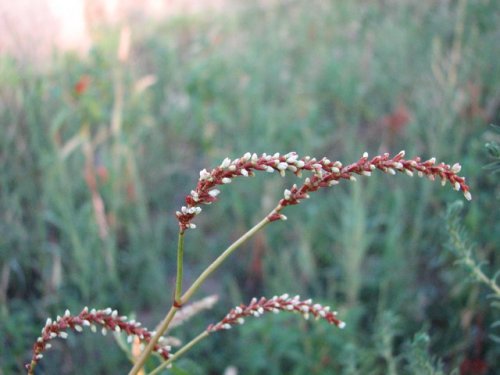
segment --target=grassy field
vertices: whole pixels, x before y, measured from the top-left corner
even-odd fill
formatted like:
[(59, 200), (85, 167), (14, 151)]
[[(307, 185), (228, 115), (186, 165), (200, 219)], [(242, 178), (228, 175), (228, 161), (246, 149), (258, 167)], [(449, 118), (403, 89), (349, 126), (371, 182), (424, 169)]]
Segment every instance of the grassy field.
[[(120, 27), (95, 31), (94, 47), (86, 58), (56, 52), (49, 67), (43, 69), (0, 56), (0, 374), (21, 373), (46, 318), (87, 307), (113, 307), (153, 328), (169, 307), (174, 286), (177, 228), (175, 213), (196, 184), (199, 170), (217, 166), (224, 157), (236, 158), (248, 151), (260, 153), (289, 152), (354, 162), (367, 150), (371, 155), (405, 149), (408, 156), (434, 157), (447, 163), (461, 163), (474, 199), (460, 210), (448, 208), (463, 196), (424, 179), (378, 175), (314, 194), (309, 201), (286, 211), (289, 220), (269, 227), (232, 257), (195, 297), (217, 294), (220, 300), (212, 310), (203, 312), (170, 333), (184, 342), (226, 314), (230, 307), (257, 297), (284, 293), (297, 294), (335, 307), (348, 327), (341, 331), (320, 322), (313, 324), (294, 316), (267, 316), (210, 338), (177, 364), (189, 374), (221, 374), (232, 365), (242, 374), (497, 374), (500, 345), (490, 336), (499, 335), (499, 309), (491, 305), (491, 287), (478, 281), (478, 268), (466, 262), (469, 247), (485, 275), (491, 278), (500, 268), (500, 192), (498, 175), (483, 167), (492, 160), (483, 144), (500, 140), (489, 124), (500, 122), (500, 3), (492, 0), (428, 1), (281, 1), (265, 7), (243, 3), (227, 13), (175, 17), (161, 24), (132, 24), (130, 53), (119, 55)], [(266, 214), (292, 180), (263, 175), (225, 187), (219, 203), (206, 209), (186, 238), (186, 280), (191, 280), (225, 247)], [(39, 374), (113, 374), (126, 372), (131, 365), (112, 337), (84, 333), (56, 343), (39, 365)]]

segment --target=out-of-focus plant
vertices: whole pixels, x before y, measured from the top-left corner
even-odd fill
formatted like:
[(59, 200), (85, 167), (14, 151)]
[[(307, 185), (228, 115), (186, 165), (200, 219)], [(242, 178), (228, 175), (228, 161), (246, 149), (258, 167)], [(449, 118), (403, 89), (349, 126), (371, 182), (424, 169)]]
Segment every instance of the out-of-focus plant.
[[(242, 244), (270, 223), (288, 219), (281, 213), (285, 207), (298, 204), (312, 193), (322, 188), (336, 186), (341, 180), (356, 181), (356, 175), (369, 176), (377, 170), (393, 175), (399, 172), (411, 176), (427, 177), (431, 180), (439, 179), (444, 186), (448, 181), (455, 190), (461, 190), (467, 200), (471, 200), (471, 195), (463, 177), (458, 176), (462, 166), (456, 162), (453, 166), (443, 163), (436, 163), (435, 157), (425, 161), (418, 157), (405, 160), (405, 152), (401, 151), (393, 157), (386, 153), (370, 158), (366, 152), (356, 163), (345, 165), (338, 161), (333, 162), (327, 158), (317, 159), (308, 156), (301, 158), (294, 151), (284, 155), (277, 153), (273, 155), (247, 153), (241, 157), (233, 160), (225, 158), (221, 164), (210, 171), (202, 170), (196, 187), (185, 199), (185, 205), (176, 214), (179, 225), (176, 280), (172, 305), (165, 317), (153, 331), (149, 331), (136, 321), (120, 315), (113, 309), (98, 310), (85, 308), (76, 317), (68, 311), (54, 320), (48, 319), (34, 346), (31, 362), (26, 365), (29, 374), (34, 374), (36, 365), (43, 357), (43, 352), (51, 347), (50, 341), (56, 338), (67, 338), (68, 330), (80, 332), (87, 326), (94, 332), (99, 327), (103, 335), (109, 331), (124, 332), (134, 344), (138, 339), (144, 345), (141, 355), (131, 357), (135, 363), (129, 375), (143, 373), (146, 361), (153, 352), (158, 354), (164, 361), (149, 374), (156, 374), (182, 356), (194, 346), (213, 333), (229, 329), (236, 325), (243, 324), (247, 317), (258, 317), (266, 313), (295, 312), (307, 319), (313, 317), (343, 328), (346, 324), (337, 318), (337, 313), (328, 307), (297, 296), (291, 297), (287, 294), (270, 298), (253, 298), (248, 305), (240, 305), (234, 308), (220, 321), (210, 325), (201, 333), (173, 354), (164, 336), (177, 314), (205, 282), (227, 259)], [(220, 193), (218, 187), (230, 184), (234, 178), (254, 176), (257, 171), (272, 173), (276, 172), (283, 176), (288, 172), (300, 177), (305, 173), (310, 174), (301, 186), (294, 185), (284, 191), (283, 197), (273, 209), (258, 223), (233, 243), (213, 261), (184, 292), (183, 286), (184, 250), (184, 240), (187, 230), (197, 228), (193, 221), (202, 211), (201, 206), (216, 202)], [(386, 342), (382, 348), (383, 357), (389, 362), (389, 368), (395, 373), (395, 366), (390, 350), (391, 342)]]
[[(500, 144), (494, 140), (487, 142), (485, 146), (491, 158), (495, 159), (484, 167), (489, 170), (493, 173), (497, 173), (500, 172)], [(500, 136), (500, 125), (491, 124), (491, 126), (496, 133)]]
[(500, 270), (490, 277), (483, 270), (484, 262), (478, 261), (475, 249), (475, 245), (468, 239), (468, 235), (461, 222), (460, 214), (463, 207), (463, 202), (457, 201), (448, 207), (447, 216), (447, 227), (450, 238), (449, 243), (449, 247), (457, 257), (457, 264), (461, 265), (468, 273), (472, 280), (476, 281), (488, 286), (492, 293), (493, 306), (500, 307), (499, 301), (500, 299), (500, 287), (496, 281), (500, 275)]
[(403, 356), (407, 363), (406, 368), (409, 374), (430, 375), (444, 375), (443, 366), (441, 362), (437, 359), (432, 357), (429, 352), (430, 340), (429, 335), (423, 332), (418, 332), (407, 346)]
[[(470, 240), (467, 231), (462, 223), (461, 214), (463, 208), (463, 204), (460, 200), (448, 206), (446, 220), (447, 218), (447, 228), (449, 236), (449, 247), (457, 258), (456, 263), (463, 267), (472, 281), (486, 285), (491, 293), (488, 297), (492, 300), (491, 306), (496, 309), (500, 309), (500, 286), (497, 281), (500, 276), (500, 270), (498, 270), (491, 276), (483, 270), (486, 263), (478, 259), (478, 255), (476, 249), (477, 245)], [(485, 169), (494, 173), (500, 172), (500, 145), (494, 140), (487, 142), (485, 146), (490, 156), (494, 160), (486, 165)], [(496, 343), (500, 343), (500, 336), (493, 333), (489, 335)], [(492, 328), (500, 327), (500, 319), (492, 323)], [(500, 133), (500, 126), (491, 125), (496, 132)]]

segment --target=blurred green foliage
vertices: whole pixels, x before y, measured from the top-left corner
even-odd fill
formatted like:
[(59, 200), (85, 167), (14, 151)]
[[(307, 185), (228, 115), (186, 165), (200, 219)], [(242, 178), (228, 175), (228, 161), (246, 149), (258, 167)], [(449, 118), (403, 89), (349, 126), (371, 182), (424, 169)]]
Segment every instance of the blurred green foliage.
[[(112, 306), (127, 314), (131, 312), (152, 328), (168, 308), (172, 297), (177, 229), (174, 214), (196, 182), (199, 170), (247, 152), (295, 152), (354, 162), (366, 150), (373, 153), (406, 149), (407, 154), (462, 163), (474, 200), (465, 205), (463, 225), (477, 245), (477, 253), (494, 271), (499, 269), (500, 220), (498, 175), (481, 168), (491, 160), (483, 144), (496, 141), (486, 124), (500, 122), (500, 3), (492, 0), (446, 1), (312, 1), (281, 1), (264, 7), (241, 2), (226, 13), (176, 17), (161, 24), (132, 25), (132, 50), (126, 62), (117, 58), (119, 30), (107, 29), (95, 34), (95, 45), (86, 58), (56, 53), (48, 70), (19, 64), (3, 55), (0, 59), (0, 373), (19, 373), (45, 320), (69, 308), (76, 312), (86, 305), (98, 308)], [(286, 212), (289, 221), (272, 226), (235, 255), (204, 288), (222, 297), (217, 307), (171, 333), (185, 342), (232, 307), (255, 296), (290, 292), (335, 306), (348, 327), (341, 331), (288, 316), (269, 316), (209, 339), (178, 364), (177, 373), (221, 374), (230, 364), (245, 374), (438, 374), (451, 372), (495, 374), (500, 348), (487, 335), (494, 317), (483, 286), (462, 283), (452, 255), (444, 251), (448, 238), (443, 217), (446, 204), (457, 197), (433, 182), (378, 175), (315, 194), (311, 200)], [(219, 204), (206, 208), (186, 240), (186, 278), (191, 281), (223, 248), (270, 209), (286, 185), (277, 176), (262, 176), (223, 189)], [(75, 335), (46, 354), (38, 373), (124, 373), (130, 364), (111, 339), (88, 334)], [(473, 362), (485, 372), (467, 372)]]

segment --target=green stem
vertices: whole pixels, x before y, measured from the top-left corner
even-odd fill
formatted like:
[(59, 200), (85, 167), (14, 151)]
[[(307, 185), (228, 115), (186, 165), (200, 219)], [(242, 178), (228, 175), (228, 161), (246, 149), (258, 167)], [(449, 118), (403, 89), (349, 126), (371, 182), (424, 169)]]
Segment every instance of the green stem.
[[(257, 232), (270, 222), (267, 216), (248, 231), (232, 244), (213, 262), (208, 266), (189, 288), (182, 296), (179, 301), (178, 296), (181, 292), (183, 243), (183, 234), (179, 234), (178, 253), (178, 262), (177, 277), (175, 295), (175, 300), (174, 304), (164, 319), (157, 328), (156, 332), (130, 371), (128, 375), (136, 375), (144, 365), (146, 360), (153, 350), (160, 337), (164, 334), (174, 316), (181, 306), (185, 304), (212, 273), (216, 271), (219, 267), (239, 246), (245, 242)], [(169, 360), (163, 364), (166, 365), (189, 349), (199, 341), (208, 335), (208, 333), (203, 333), (181, 349)], [(271, 212), (276, 212), (281, 208), (279, 206)]]
[(174, 303), (179, 304), (182, 291), (183, 269), (183, 265), (184, 243), (184, 232), (179, 232), (178, 242), (177, 255), (177, 267), (176, 286), (174, 298)]
[(475, 274), (480, 281), (490, 287), (496, 295), (500, 297), (500, 288), (493, 279), (491, 279), (482, 272), (482, 271), (476, 263), (475, 261), (468, 257), (467, 262), (467, 263), (471, 265), (473, 269)]
[(154, 375), (159, 373), (159, 372), (188, 351), (199, 342), (209, 336), (209, 333), (206, 331), (204, 331), (184, 346), (167, 360), (161, 364), (157, 367), (150, 373), (147, 375)]
[(210, 275), (235, 251), (239, 246), (245, 242), (258, 231), (271, 221), (266, 217), (248, 231), (225, 250), (213, 263), (208, 266), (183, 295), (181, 299), (181, 304), (185, 304), (199, 288)]
[(163, 334), (165, 332), (178, 309), (178, 308), (173, 305), (163, 320), (157, 328), (155, 335), (153, 336), (148, 344), (139, 357), (131, 370), (130, 369), (129, 375), (136, 375), (141, 370), (145, 363), (147, 358), (148, 358), (159, 339)]

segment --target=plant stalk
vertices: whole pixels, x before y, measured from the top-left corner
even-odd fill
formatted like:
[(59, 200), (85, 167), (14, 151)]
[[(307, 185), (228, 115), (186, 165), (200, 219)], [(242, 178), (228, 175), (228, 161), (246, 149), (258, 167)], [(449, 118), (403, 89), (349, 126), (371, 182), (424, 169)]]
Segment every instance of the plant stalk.
[[(212, 273), (216, 271), (220, 266), (239, 246), (245, 242), (266, 225), (270, 222), (267, 216), (249, 230), (237, 240), (228, 247), (219, 257), (208, 266), (181, 297), (179, 298), (182, 291), (182, 275), (183, 269), (182, 264), (184, 241), (184, 235), (179, 233), (177, 267), (177, 275), (174, 304), (164, 319), (157, 328), (156, 332), (130, 371), (128, 375), (136, 375), (143, 366), (161, 336), (163, 335), (179, 308), (186, 303)], [(196, 344), (197, 342), (206, 337), (209, 333), (203, 333), (182, 348), (169, 360), (162, 364), (165, 366), (179, 356)]]
[(137, 375), (144, 365), (144, 364), (151, 353), (154, 347), (157, 343), (159, 339), (166, 330), (178, 310), (177, 307), (172, 306), (168, 313), (160, 324), (157, 328), (155, 335), (153, 336), (148, 344), (139, 357), (130, 371), (128, 375)]
[(181, 348), (180, 350), (173, 355), (166, 361), (162, 363), (157, 367), (150, 373), (147, 375), (153, 375), (157, 374), (163, 369), (169, 365), (179, 357), (181, 356), (191, 349), (191, 348), (204, 339), (210, 335), (207, 331), (203, 331), (203, 332)]
[(180, 303), (180, 299), (182, 291), (183, 269), (183, 265), (184, 243), (184, 232), (179, 232), (177, 252), (177, 268), (176, 285), (174, 297), (174, 302), (176, 305)]

